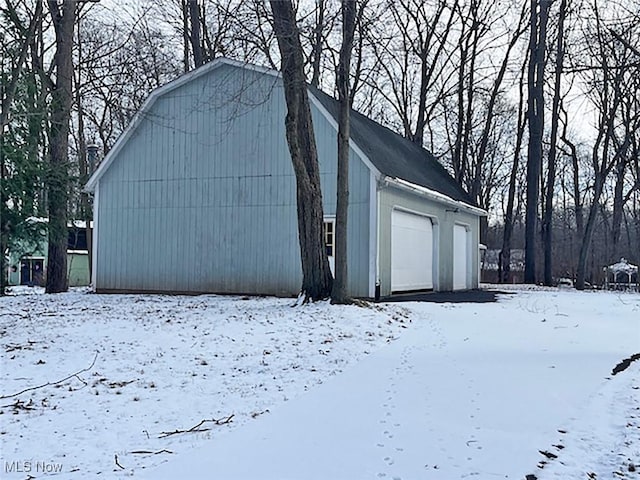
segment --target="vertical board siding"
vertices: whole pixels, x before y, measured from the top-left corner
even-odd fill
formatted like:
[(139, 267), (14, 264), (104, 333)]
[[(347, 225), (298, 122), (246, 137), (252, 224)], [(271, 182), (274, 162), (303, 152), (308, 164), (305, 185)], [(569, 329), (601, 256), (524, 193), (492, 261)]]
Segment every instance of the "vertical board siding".
[[(349, 289), (352, 295), (362, 297), (369, 297), (369, 245), (370, 171), (356, 153), (350, 148), (349, 194), (349, 208), (347, 250), (349, 266)], [(336, 214), (337, 177), (337, 134), (334, 128), (316, 108), (312, 106), (312, 114), (319, 158), (324, 209), (324, 214), (332, 216)]]
[[(99, 219), (96, 288), (102, 290), (254, 293), (289, 295), (297, 294), (301, 283), (296, 207), (295, 181), (284, 130), (286, 110), (280, 79), (225, 64), (169, 92), (156, 100), (100, 181)], [(350, 180), (350, 222), (348, 244), (350, 259), (350, 283), (353, 295), (364, 296), (368, 294), (369, 171), (352, 150)], [(335, 215), (336, 131), (312, 106), (317, 141), (326, 215)]]

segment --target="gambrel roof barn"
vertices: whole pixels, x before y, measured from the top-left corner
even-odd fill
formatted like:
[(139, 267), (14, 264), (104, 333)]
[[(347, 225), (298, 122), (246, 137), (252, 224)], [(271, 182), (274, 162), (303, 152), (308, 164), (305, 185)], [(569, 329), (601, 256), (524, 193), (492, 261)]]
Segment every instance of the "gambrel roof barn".
[[(98, 292), (199, 292), (296, 295), (302, 282), (297, 233), (295, 179), (285, 135), (286, 108), (281, 78), (277, 72), (220, 58), (154, 91), (88, 182), (87, 189), (94, 192), (94, 233), (93, 284)], [(478, 287), (479, 217), (485, 214), (430, 153), (356, 111), (352, 113), (348, 247), (351, 295), (372, 298), (378, 283), (381, 294), (418, 290), (452, 290)], [(336, 190), (337, 128), (337, 101), (311, 86), (309, 92), (322, 180), (327, 251), (332, 257)]]

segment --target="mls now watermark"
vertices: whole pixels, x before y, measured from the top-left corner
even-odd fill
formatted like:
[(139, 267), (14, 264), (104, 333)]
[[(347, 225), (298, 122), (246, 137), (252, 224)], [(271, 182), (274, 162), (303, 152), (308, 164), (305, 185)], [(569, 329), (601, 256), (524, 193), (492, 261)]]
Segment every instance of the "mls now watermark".
[(5, 461), (4, 470), (5, 473), (28, 473), (51, 474), (61, 473), (63, 469), (63, 465), (60, 463), (56, 463), (52, 461), (33, 461), (29, 460), (27, 461), (13, 461), (11, 462)]

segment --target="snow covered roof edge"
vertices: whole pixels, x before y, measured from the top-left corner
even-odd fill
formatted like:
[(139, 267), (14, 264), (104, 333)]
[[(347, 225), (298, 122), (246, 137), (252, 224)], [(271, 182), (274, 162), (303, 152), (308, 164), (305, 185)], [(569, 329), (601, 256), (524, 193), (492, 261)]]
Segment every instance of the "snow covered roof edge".
[(628, 262), (625, 258), (621, 258), (620, 262), (618, 262), (605, 268), (609, 271), (615, 274), (619, 273), (623, 273), (632, 274), (638, 272), (638, 266), (633, 265)]

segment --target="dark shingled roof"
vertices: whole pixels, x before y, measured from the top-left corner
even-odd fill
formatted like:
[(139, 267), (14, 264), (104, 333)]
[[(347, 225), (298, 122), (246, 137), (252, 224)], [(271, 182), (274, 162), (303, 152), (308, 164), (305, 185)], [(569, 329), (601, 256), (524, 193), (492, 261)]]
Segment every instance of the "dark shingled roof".
[[(351, 110), (351, 137), (381, 173), (388, 176), (398, 178), (419, 185), (446, 195), (451, 198), (473, 206), (477, 206), (466, 191), (462, 188), (430, 152), (358, 112)], [(314, 95), (337, 121), (339, 109), (339, 104), (337, 100), (314, 87), (309, 87), (310, 92)]]

